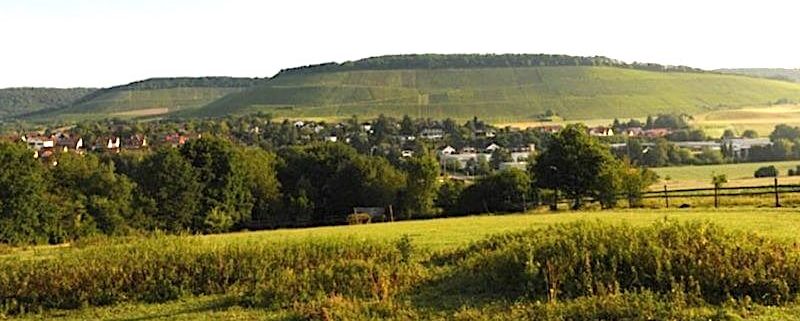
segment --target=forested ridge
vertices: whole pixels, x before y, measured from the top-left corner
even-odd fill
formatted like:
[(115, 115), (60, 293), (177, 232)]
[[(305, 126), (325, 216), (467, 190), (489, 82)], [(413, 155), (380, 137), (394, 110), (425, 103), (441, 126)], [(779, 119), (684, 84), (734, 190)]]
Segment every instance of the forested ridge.
[(391, 55), (375, 57), (341, 63), (332, 62), (285, 69), (280, 72), (276, 77), (283, 75), (362, 70), (418, 69), (446, 69), (479, 68), (530, 67), (555, 66), (605, 66), (654, 71), (705, 72), (700, 69), (683, 66), (669, 66), (651, 63), (627, 63), (614, 59), (602, 56), (586, 57), (563, 55), (537, 54), (414, 54), (410, 55)]

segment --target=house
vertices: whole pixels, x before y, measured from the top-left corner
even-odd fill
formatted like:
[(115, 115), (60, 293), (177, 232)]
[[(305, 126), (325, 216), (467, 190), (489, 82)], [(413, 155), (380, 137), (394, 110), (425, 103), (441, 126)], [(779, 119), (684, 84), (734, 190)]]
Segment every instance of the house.
[(148, 144), (147, 138), (143, 135), (133, 135), (129, 137), (123, 142), (123, 147), (129, 149), (134, 149), (145, 148), (149, 145)]
[(402, 150), (401, 153), (401, 157), (412, 157), (414, 153), (412, 150)]
[(373, 132), (372, 128), (372, 124), (367, 122), (365, 122), (361, 124), (361, 128), (366, 132), (371, 133)]
[(704, 149), (719, 150), (721, 149), (721, 143), (713, 141), (687, 141), (683, 142), (675, 142), (674, 145), (678, 147), (688, 149), (694, 152), (702, 152)]
[(497, 150), (502, 148), (502, 147), (494, 143), (493, 143), (489, 145), (484, 149), (486, 153), (490, 154)]
[(334, 135), (328, 135), (330, 136), (325, 136), (324, 139), (325, 142), (336, 142), (338, 141), (338, 137)]
[(45, 149), (51, 149), (55, 147), (55, 141), (54, 137), (50, 136), (44, 136), (36, 134), (27, 135), (20, 138), (27, 144), (30, 149), (37, 151)]
[(598, 126), (589, 129), (589, 134), (593, 136), (602, 137), (609, 137), (614, 135), (614, 132), (612, 128), (603, 126)]
[(646, 131), (645, 129), (643, 133), (645, 137), (653, 138), (657, 138), (664, 137), (670, 134), (671, 130), (667, 128), (655, 128), (651, 129), (647, 129)]
[(466, 146), (461, 149), (460, 153), (464, 154), (477, 153), (477, 149), (473, 147)]
[(773, 145), (769, 138), (726, 138), (721, 142), (727, 149), (728, 153), (735, 159), (748, 159), (750, 154), (750, 150), (754, 147), (764, 147)]
[(301, 121), (297, 121), (293, 123), (296, 128), (301, 128), (305, 126), (305, 122)]
[(182, 145), (185, 144), (188, 139), (188, 137), (181, 134), (175, 133), (167, 135), (164, 139), (164, 142), (171, 145), (173, 147), (177, 147)]
[(56, 135), (55, 145), (63, 152), (67, 152), (71, 150), (76, 152), (80, 152), (80, 151), (84, 146), (84, 142), (82, 138), (77, 137), (73, 137), (63, 133), (59, 133), (61, 134)]
[(423, 139), (434, 140), (438, 140), (444, 138), (444, 132), (442, 129), (436, 128), (427, 128), (423, 130), (422, 130), (419, 136)]
[(633, 137), (639, 137), (644, 136), (644, 130), (640, 127), (630, 127), (623, 130), (623, 134), (624, 136)]
[(118, 151), (121, 147), (121, 141), (119, 137), (110, 136), (112, 137), (102, 137), (97, 139), (94, 144), (92, 148), (94, 150), (99, 150)]
[(456, 153), (456, 149), (450, 146), (446, 146), (446, 147), (442, 149), (439, 153), (441, 154), (439, 155), (450, 155)]
[(562, 130), (564, 126), (558, 125), (547, 125), (543, 126), (539, 126), (533, 128), (540, 132), (553, 134), (558, 132)]

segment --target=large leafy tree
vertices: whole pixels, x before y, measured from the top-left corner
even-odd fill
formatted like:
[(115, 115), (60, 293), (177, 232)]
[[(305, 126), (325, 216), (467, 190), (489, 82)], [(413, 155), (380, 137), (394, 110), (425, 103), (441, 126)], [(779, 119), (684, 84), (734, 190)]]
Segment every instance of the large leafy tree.
[(67, 197), (84, 209), (90, 217), (76, 217), (77, 220), (93, 220), (99, 230), (107, 234), (118, 234), (123, 233), (130, 222), (130, 218), (133, 211), (132, 202), (134, 185), (127, 176), (115, 173), (113, 162), (101, 162), (97, 156), (91, 154), (83, 155), (64, 153), (59, 157), (57, 165), (52, 170), (54, 193), (60, 194)]
[(280, 183), (277, 178), (277, 159), (274, 154), (259, 148), (243, 148), (238, 150), (240, 154), (239, 158), (242, 162), (242, 168), (253, 199), (254, 204), (252, 212), (252, 219), (262, 221), (273, 221), (277, 212), (278, 203), (280, 199)]
[(462, 211), (468, 213), (501, 212), (519, 211), (525, 208), (524, 203), (530, 200), (531, 186), (531, 180), (529, 175), (524, 171), (515, 168), (512, 168), (483, 177), (477, 180), (475, 184), (468, 186), (461, 195), (459, 203)]
[(139, 168), (141, 175), (137, 175), (140, 190), (148, 199), (152, 200), (153, 208), (149, 209), (153, 217), (152, 224), (157, 228), (175, 232), (190, 229), (194, 219), (200, 208), (202, 186), (198, 179), (198, 175), (189, 162), (183, 158), (177, 150), (170, 148), (164, 148), (157, 151), (145, 159)]
[(403, 192), (403, 203), (404, 211), (409, 218), (414, 214), (432, 214), (434, 202), (438, 188), (437, 180), (440, 174), (439, 165), (434, 155), (428, 150), (423, 148), (416, 156), (407, 159), (400, 165), (407, 175), (406, 187)]
[(0, 142), (0, 242), (21, 244), (26, 243), (40, 243), (47, 240), (48, 218), (45, 212), (46, 183), (45, 170), (42, 165), (33, 158), (33, 153), (21, 145), (4, 142)]
[(590, 136), (585, 126), (577, 124), (567, 126), (549, 141), (546, 148), (537, 158), (536, 162), (532, 167), (533, 173), (536, 178), (536, 183), (538, 187), (555, 190), (563, 193), (574, 202), (572, 208), (577, 209), (582, 206), (584, 197), (597, 197), (603, 182), (602, 175), (604, 168), (615, 161), (609, 150), (605, 147), (595, 138)]
[(194, 168), (202, 185), (202, 198), (200, 206), (200, 215), (196, 215), (192, 225), (194, 230), (211, 231), (224, 231), (250, 219), (253, 203), (251, 191), (247, 182), (244, 167), (239, 155), (231, 142), (216, 138), (204, 138), (187, 142), (181, 149), (181, 154)]

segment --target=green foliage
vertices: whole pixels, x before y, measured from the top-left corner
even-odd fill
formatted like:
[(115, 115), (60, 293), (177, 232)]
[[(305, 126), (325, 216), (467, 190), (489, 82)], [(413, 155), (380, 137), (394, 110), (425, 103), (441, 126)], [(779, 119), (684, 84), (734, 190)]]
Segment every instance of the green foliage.
[(485, 295), (514, 300), (521, 298), (554, 301), (591, 296), (613, 295), (630, 292), (647, 291), (664, 295), (679, 293), (690, 298), (716, 304), (724, 302), (730, 298), (739, 299), (750, 298), (764, 304), (781, 304), (793, 299), (800, 290), (797, 277), (800, 272), (800, 263), (797, 253), (788, 245), (777, 243), (756, 235), (726, 232), (717, 226), (705, 223), (679, 224), (667, 221), (643, 228), (584, 223), (551, 226), (547, 229), (500, 235), (478, 243), (445, 259), (451, 262), (463, 262), (451, 279), (443, 281), (460, 283), (459, 291), (472, 295)]
[(603, 170), (615, 161), (606, 147), (602, 146), (598, 140), (588, 135), (586, 127), (582, 125), (569, 125), (550, 139), (545, 150), (539, 155), (531, 168), (533, 176), (536, 177), (536, 185), (542, 188), (562, 191), (567, 197), (573, 200), (573, 208), (581, 208), (584, 198), (597, 196), (606, 182), (603, 178)]
[(405, 159), (400, 166), (404, 171), (406, 175), (406, 186), (403, 192), (403, 210), (409, 218), (415, 215), (426, 215), (434, 214), (433, 206), (437, 191), (437, 180), (440, 174), (438, 161), (432, 153), (425, 148), (422, 153), (418, 153), (413, 157)]
[(47, 110), (65, 106), (70, 104), (82, 97), (95, 91), (95, 89), (87, 88), (57, 89), (53, 88), (8, 88), (4, 89), (0, 89), (0, 119), (14, 117), (42, 110)]
[(526, 172), (513, 168), (506, 170), (497, 172), (479, 179), (473, 184), (465, 188), (459, 200), (460, 207), (460, 211), (464, 213), (505, 212), (519, 211), (525, 208), (524, 202), (531, 200), (531, 180)]
[(754, 175), (755, 178), (768, 177), (776, 177), (780, 174), (779, 173), (776, 167), (772, 165), (768, 166), (766, 166), (758, 168), (755, 172)]
[(712, 175), (711, 184), (715, 186), (715, 188), (719, 188), (721, 187), (728, 182), (726, 174), (720, 174), (712, 173)]
[(46, 175), (44, 166), (33, 158), (33, 153), (21, 144), (13, 144), (0, 141), (0, 184), (0, 243), (39, 243), (49, 239), (53, 222), (47, 213), (46, 200)]
[[(339, 143), (324, 143), (300, 147), (283, 148), (279, 153), (283, 161), (278, 170), (278, 174), (289, 211), (304, 216), (289, 219), (297, 224), (320, 224), (345, 223), (347, 214), (352, 213), (353, 207), (385, 207), (397, 203), (397, 198), (406, 181), (406, 175), (383, 158), (360, 155), (352, 147)], [(307, 216), (313, 213), (313, 217), (306, 221)]]
[(194, 169), (202, 186), (201, 193), (203, 197), (200, 203), (200, 215), (195, 215), (192, 225), (194, 231), (215, 230), (220, 226), (210, 226), (206, 224), (210, 215), (214, 214), (213, 222), (227, 222), (227, 220), (216, 216), (227, 215), (233, 225), (241, 224), (250, 220), (253, 203), (252, 191), (247, 180), (247, 175), (241, 156), (230, 142), (222, 139), (204, 138), (190, 141), (181, 148), (181, 154)]
[(388, 298), (409, 287), (421, 274), (420, 268), (411, 258), (413, 247), (405, 240), (395, 244), (349, 240), (310, 243), (256, 244), (247, 243), (218, 247), (210, 247), (185, 238), (162, 237), (122, 246), (94, 247), (45, 260), (0, 260), (0, 306), (3, 314), (13, 314), (42, 309), (73, 309), (88, 305), (97, 306), (129, 301), (162, 302), (175, 299), (186, 294), (206, 294), (237, 293), (237, 299), (247, 305), (267, 307), (289, 307), (293, 304), (307, 302), (335, 293), (345, 298), (379, 299)]
[(177, 232), (192, 229), (194, 221), (201, 207), (202, 191), (203, 187), (195, 170), (192, 166), (176, 149), (168, 148), (162, 148), (145, 158), (136, 173), (139, 190), (144, 196), (152, 200), (152, 208), (147, 209), (153, 218), (152, 224), (156, 228), (168, 231)]

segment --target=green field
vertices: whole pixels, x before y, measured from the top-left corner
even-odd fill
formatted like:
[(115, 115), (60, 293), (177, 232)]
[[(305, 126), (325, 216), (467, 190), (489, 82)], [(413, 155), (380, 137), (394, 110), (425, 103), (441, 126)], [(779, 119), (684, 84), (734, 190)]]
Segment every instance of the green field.
[[(349, 239), (361, 241), (385, 241), (408, 235), (416, 246), (424, 252), (438, 252), (455, 250), (490, 235), (533, 228), (540, 229), (559, 223), (582, 221), (595, 221), (609, 223), (626, 223), (636, 226), (646, 226), (666, 218), (679, 221), (709, 221), (735, 231), (752, 232), (784, 242), (795, 243), (800, 241), (800, 218), (794, 209), (768, 209), (738, 208), (725, 210), (625, 210), (594, 212), (533, 213), (498, 216), (480, 216), (353, 226), (347, 226), (254, 232), (192, 237), (185, 239), (194, 243), (193, 247), (218, 248), (244, 244), (249, 247), (258, 245), (303, 243), (310, 244), (335, 240)], [(136, 303), (125, 303), (109, 307), (87, 308), (69, 311), (50, 311), (43, 314), (29, 314), (17, 319), (32, 320), (44, 319), (61, 320), (215, 320), (219, 319), (244, 320), (284, 320), (293, 318), (286, 311), (245, 307), (225, 295), (186, 296), (176, 301), (156, 304)], [(70, 256), (98, 247), (90, 245), (76, 249), (68, 247), (20, 249), (0, 257), (0, 261), (36, 258), (46, 260), (62, 254)], [(791, 305), (783, 308), (759, 308), (750, 312), (750, 320), (780, 320), (800, 317), (800, 307)], [(460, 315), (462, 319), (471, 319), (468, 313), (455, 311), (453, 315), (433, 313), (439, 318), (450, 319)]]
[(216, 116), (263, 111), (270, 112), (280, 117), (304, 118), (309, 117), (323, 117), (338, 118), (351, 116), (374, 117), (380, 114), (399, 116), (406, 114), (417, 117), (466, 119), (475, 116), (495, 122), (514, 122), (532, 119), (549, 109), (568, 119), (576, 120), (587, 119), (639, 117), (660, 113), (683, 113), (694, 114), (727, 107), (761, 105), (784, 98), (791, 99), (800, 98), (800, 84), (740, 76), (703, 73), (655, 72), (609, 67), (561, 67), (482, 68), (466, 69), (347, 71), (280, 75), (265, 84), (223, 98), (203, 108), (187, 113), (187, 115)]
[(795, 169), (800, 163), (800, 161), (778, 161), (776, 162), (768, 162), (746, 163), (712, 165), (661, 167), (652, 169), (659, 175), (660, 181), (655, 185), (660, 187), (665, 184), (672, 188), (693, 188), (712, 187), (711, 182), (711, 178), (713, 174), (723, 174), (727, 176), (728, 182), (727, 186), (751, 186), (768, 185), (773, 183), (773, 178), (754, 178), (754, 173), (758, 168), (771, 165), (776, 167), (779, 171), (779, 182), (782, 184), (793, 184), (800, 183), (800, 176), (788, 177), (788, 169)]

